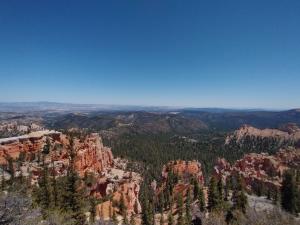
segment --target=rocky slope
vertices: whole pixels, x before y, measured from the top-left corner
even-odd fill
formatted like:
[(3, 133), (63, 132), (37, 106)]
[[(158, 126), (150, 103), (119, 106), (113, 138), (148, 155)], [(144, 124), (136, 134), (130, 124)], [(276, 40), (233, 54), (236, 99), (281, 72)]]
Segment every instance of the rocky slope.
[(207, 129), (207, 126), (200, 120), (196, 118), (190, 118), (180, 114), (164, 112), (146, 112), (143, 111), (139, 112), (118, 112), (87, 114), (79, 113), (81, 114), (72, 113), (64, 115), (61, 115), (55, 118), (46, 119), (45, 125), (54, 129), (87, 128), (98, 132), (101, 131), (103, 135), (110, 137), (117, 136), (121, 134), (131, 134), (166, 133), (170, 132), (175, 133), (191, 133)]
[[(97, 206), (97, 216), (103, 218), (107, 217), (106, 211), (119, 213), (118, 203), (123, 198), (128, 215), (140, 213), (141, 209), (138, 197), (142, 179), (139, 174), (127, 171), (124, 167), (124, 164), (120, 164), (119, 160), (114, 159), (110, 148), (104, 146), (99, 134), (93, 133), (81, 139), (75, 138), (73, 146), (75, 153), (74, 165), (77, 172), (82, 178), (91, 174), (94, 178), (94, 182), (88, 185), (87, 188), (89, 194), (99, 199), (108, 198), (109, 200)], [(16, 177), (21, 174), (24, 176), (31, 177), (31, 184), (36, 184), (42, 168), (41, 157), (42, 152), (49, 151), (43, 154), (44, 160), (50, 169), (57, 177), (65, 175), (67, 171), (69, 160), (70, 139), (64, 134), (54, 131), (44, 130), (24, 135), (15, 137), (0, 139), (0, 164), (7, 165), (9, 158), (13, 159)], [(111, 207), (108, 211), (107, 207)]]
[(221, 178), (226, 182), (232, 176), (239, 174), (243, 177), (247, 186), (248, 190), (259, 191), (263, 191), (264, 188), (269, 189), (275, 191), (280, 189), (282, 181), (282, 176), (285, 171), (290, 168), (299, 169), (300, 167), (300, 149), (286, 149), (278, 151), (275, 155), (271, 155), (264, 153), (259, 154), (255, 153), (247, 154), (241, 159), (236, 161), (232, 166), (224, 159), (219, 158), (216, 163), (214, 170), (214, 176)]
[(287, 124), (279, 128), (281, 129), (258, 129), (254, 127), (248, 125), (244, 125), (226, 138), (225, 142), (225, 146), (232, 148), (238, 148), (244, 150), (258, 152), (262, 152), (266, 151), (271, 152), (275, 152), (282, 147), (293, 146), (300, 147), (300, 128), (294, 124)]
[(53, 131), (46, 130), (42, 131), (38, 131), (25, 135), (14, 137), (0, 139), (0, 164), (3, 164), (7, 162), (6, 159), (8, 157), (12, 157), (13, 159), (17, 159), (21, 153), (28, 154), (28, 157), (30, 153), (34, 154), (40, 152), (43, 148), (46, 142), (47, 136), (49, 139), (50, 137), (53, 142), (57, 141), (60, 142), (61, 137), (61, 133)]
[(172, 161), (167, 164), (163, 166), (162, 172), (162, 176), (165, 181), (168, 177), (168, 173), (171, 171), (176, 175), (183, 181), (187, 181), (188, 180), (192, 177), (196, 179), (199, 184), (203, 185), (204, 183), (204, 177), (202, 171), (201, 163), (197, 161), (188, 161), (179, 160), (175, 161)]
[[(193, 180), (200, 186), (204, 187), (204, 178), (201, 164), (197, 161), (189, 161), (178, 160), (172, 161), (163, 166), (162, 173), (162, 181), (159, 186), (156, 181), (153, 181), (151, 185), (154, 192), (158, 197), (162, 193), (166, 194), (170, 194), (170, 198), (176, 199), (180, 193), (183, 197), (186, 197), (187, 192), (192, 190), (193, 186)], [(168, 190), (170, 188), (173, 190)]]

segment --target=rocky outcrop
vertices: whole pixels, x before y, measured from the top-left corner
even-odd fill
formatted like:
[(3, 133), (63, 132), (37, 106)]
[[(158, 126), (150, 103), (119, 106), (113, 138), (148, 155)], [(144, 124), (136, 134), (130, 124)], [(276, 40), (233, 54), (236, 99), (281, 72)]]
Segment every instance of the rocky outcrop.
[[(33, 132), (43, 130), (43, 128), (40, 124), (39, 126), (40, 122), (38, 118), (37, 118), (34, 120), (29, 119), (29, 121), (21, 116), (16, 116), (15, 114), (15, 117), (13, 115), (12, 118), (17, 118), (20, 117), (24, 119), (6, 119), (1, 121), (1, 117), (0, 120), (0, 137), (4, 138), (27, 134), (30, 132)], [(32, 122), (34, 121), (38, 123), (36, 123)]]
[(239, 129), (235, 131), (232, 135), (227, 136), (225, 143), (225, 145), (227, 145), (233, 142), (237, 143), (235, 144), (243, 145), (246, 140), (248, 140), (271, 139), (275, 140), (279, 145), (288, 144), (293, 144), (297, 143), (300, 139), (300, 128), (298, 127), (294, 124), (287, 124), (278, 129), (258, 129), (254, 127), (248, 125), (244, 125)]
[[(161, 193), (167, 191), (169, 195), (170, 193), (175, 199), (180, 193), (184, 198), (190, 189), (192, 191), (193, 185), (191, 181), (193, 180), (203, 187), (204, 185), (204, 177), (202, 171), (201, 163), (197, 161), (189, 161), (177, 160), (175, 161), (171, 161), (163, 166), (162, 173), (162, 181), (160, 185), (154, 180), (151, 185), (152, 189), (156, 194), (158, 198)], [(168, 177), (171, 176), (171, 179)], [(170, 189), (172, 190), (167, 190)]]
[(25, 135), (14, 137), (0, 139), (0, 164), (4, 164), (6, 163), (6, 159), (7, 157), (11, 157), (16, 160), (19, 156), (21, 152), (26, 153), (36, 153), (42, 150), (46, 142), (47, 137), (51, 138), (54, 141), (60, 141), (60, 137), (61, 133), (54, 131), (45, 130), (41, 131), (38, 131)]
[[(65, 163), (68, 159), (68, 152), (70, 147), (68, 138), (60, 132), (45, 130), (41, 131), (33, 132), (29, 134), (15, 137), (0, 139), (0, 164), (6, 164), (6, 157), (12, 157), (13, 159), (17, 159), (23, 151), (28, 157), (32, 153), (38, 153), (42, 152), (45, 145), (49, 142), (49, 155), (46, 155), (46, 160)], [(74, 148), (76, 153), (75, 164), (76, 169), (80, 175), (84, 175), (85, 172), (101, 173), (105, 169), (113, 166), (113, 156), (111, 150), (103, 145), (101, 138), (98, 134), (90, 134), (82, 141), (75, 139), (74, 142)]]
[(285, 171), (290, 168), (300, 168), (300, 149), (286, 149), (280, 151), (274, 155), (271, 155), (264, 153), (259, 154), (255, 153), (247, 154), (241, 159), (236, 161), (232, 166), (224, 159), (218, 159), (214, 168), (214, 176), (221, 178), (225, 181), (231, 176), (236, 174), (240, 174), (244, 179), (249, 190), (254, 189), (261, 187), (267, 187), (273, 189), (280, 189), (282, 181), (282, 176)]
[(131, 180), (127, 180), (118, 187), (116, 192), (113, 195), (113, 201), (120, 202), (122, 197), (126, 208), (128, 213), (131, 214), (141, 213), (141, 207), (138, 197), (140, 191), (140, 187), (139, 183), (130, 181)]
[(187, 179), (191, 177), (194, 177), (200, 183), (198, 184), (203, 184), (204, 182), (204, 176), (203, 176), (201, 164), (197, 161), (186, 161), (179, 160), (175, 161), (172, 161), (167, 164), (163, 166), (162, 174), (162, 178), (167, 179), (168, 175), (168, 172), (172, 171), (174, 173), (183, 179)]
[(94, 133), (86, 137), (86, 138), (83, 143), (77, 142), (75, 146), (76, 146), (76, 150), (77, 154), (76, 155), (75, 166), (77, 171), (82, 175), (87, 172), (101, 173), (104, 169), (109, 168), (113, 166), (113, 156), (111, 151), (110, 148), (103, 146), (102, 140), (101, 139), (98, 134)]
[[(29, 176), (31, 173), (31, 183), (36, 185), (41, 169), (41, 163), (40, 159), (42, 155), (45, 161), (51, 169), (51, 173), (56, 173), (57, 177), (66, 175), (69, 163), (70, 149), (72, 148), (75, 154), (74, 163), (76, 170), (81, 177), (91, 174), (94, 178), (95, 182), (87, 186), (88, 194), (100, 199), (111, 197), (111, 201), (115, 204), (113, 208), (106, 202), (97, 206), (97, 215), (106, 218), (108, 211), (111, 210), (118, 212), (118, 203), (123, 199), (128, 215), (132, 215), (141, 212), (141, 206), (138, 198), (140, 189), (140, 184), (142, 180), (141, 176), (137, 173), (126, 171), (126, 164), (121, 160), (115, 160), (110, 148), (104, 146), (100, 137), (97, 133), (92, 133), (81, 139), (74, 138), (72, 147), (70, 141), (66, 135), (55, 131), (44, 130), (16, 137), (0, 139), (0, 164), (7, 164), (7, 158), (11, 157), (13, 160), (18, 160), (21, 166), (17, 169), (14, 162), (17, 177), (19, 173), (23, 176)], [(21, 152), (25, 158), (20, 161)], [(46, 147), (47, 153), (43, 154), (42, 153)]]

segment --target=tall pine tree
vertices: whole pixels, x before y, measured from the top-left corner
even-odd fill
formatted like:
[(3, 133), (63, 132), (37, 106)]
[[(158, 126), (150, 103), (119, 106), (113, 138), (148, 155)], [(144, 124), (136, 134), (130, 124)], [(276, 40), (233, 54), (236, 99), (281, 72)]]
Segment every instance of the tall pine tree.
[(174, 220), (173, 216), (172, 211), (170, 211), (168, 217), (168, 225), (173, 225), (174, 224)]
[(66, 179), (64, 192), (62, 195), (63, 201), (63, 205), (62, 210), (67, 212), (70, 213), (75, 225), (81, 225), (85, 224), (85, 216), (82, 211), (81, 197), (79, 193), (78, 194), (79, 188), (79, 179), (74, 167), (74, 163), (76, 152), (75, 154), (74, 143), (73, 138), (70, 138), (69, 155), (69, 166)]
[(48, 168), (46, 164), (44, 163), (43, 162), (43, 167), (41, 171), (41, 175), (38, 180), (39, 189), (38, 187), (36, 190), (35, 195), (35, 199), (36, 201), (40, 206), (42, 210), (43, 216), (46, 217), (47, 210), (50, 208), (51, 199), (49, 187), (49, 179)]
[(213, 211), (218, 209), (219, 207), (219, 202), (220, 196), (219, 198), (219, 193), (217, 185), (217, 181), (216, 181), (215, 177), (211, 177), (209, 185), (208, 194), (208, 207), (209, 211)]
[(218, 199), (219, 203), (220, 208), (223, 208), (224, 206), (224, 188), (222, 179), (221, 177), (218, 181), (217, 185), (219, 200)]
[(185, 221), (183, 213), (184, 210), (183, 205), (183, 197), (181, 193), (178, 196), (177, 202), (178, 216), (178, 220), (177, 225), (184, 225)]
[(233, 192), (232, 200), (233, 202), (233, 208), (239, 210), (241, 210), (245, 215), (246, 211), (246, 208), (248, 204), (248, 200), (246, 195), (245, 192), (242, 178), (239, 174), (237, 177), (237, 180), (235, 188)]
[(199, 190), (198, 199), (199, 208), (202, 213), (203, 211), (204, 213), (205, 209), (206, 206), (204, 193), (203, 190), (202, 186)]
[(300, 210), (298, 204), (299, 206), (299, 200), (300, 196), (299, 195), (299, 191), (296, 182), (296, 177), (294, 172), (292, 171), (288, 171), (284, 173), (282, 185), (281, 194), (281, 202), (282, 208), (291, 213), (298, 213)]
[(190, 190), (189, 188), (187, 192), (186, 203), (186, 224), (189, 224), (187, 225), (191, 224), (192, 220), (191, 207), (191, 201)]

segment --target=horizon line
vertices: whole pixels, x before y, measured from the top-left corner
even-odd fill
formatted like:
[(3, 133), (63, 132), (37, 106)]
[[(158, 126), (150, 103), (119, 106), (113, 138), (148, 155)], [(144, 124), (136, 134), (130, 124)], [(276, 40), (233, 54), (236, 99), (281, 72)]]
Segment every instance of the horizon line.
[(278, 111), (293, 110), (300, 109), (300, 105), (299, 107), (264, 107), (266, 108), (260, 107), (229, 107), (207, 106), (177, 106), (159, 105), (155, 105), (133, 104), (119, 104), (97, 103), (80, 103), (68, 102), (46, 101), (0, 101), (0, 104), (44, 104), (42, 103), (51, 104), (72, 105), (77, 106), (75, 105), (97, 106), (101, 106), (122, 107), (134, 107), (155, 108), (186, 109), (213, 109), (234, 110), (246, 110), (269, 111), (273, 110), (274, 111)]

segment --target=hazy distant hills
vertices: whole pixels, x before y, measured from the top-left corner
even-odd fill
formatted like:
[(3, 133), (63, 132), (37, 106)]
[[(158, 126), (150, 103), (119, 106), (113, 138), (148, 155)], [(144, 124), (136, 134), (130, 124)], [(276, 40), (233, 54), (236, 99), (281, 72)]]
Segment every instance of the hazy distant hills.
[(259, 128), (277, 128), (287, 123), (294, 123), (300, 126), (300, 109), (296, 109), (284, 111), (266, 111), (257, 109), (245, 110), (215, 108), (186, 108), (164, 107), (127, 106), (107, 105), (81, 104), (50, 103), (52, 102), (29, 102), (25, 103), (0, 103), (0, 118), (4, 119), (16, 117), (25, 118), (34, 116), (41, 119), (47, 127), (56, 129), (85, 128), (97, 131), (109, 131), (113, 133), (158, 133), (162, 132), (181, 133), (194, 133), (205, 130), (218, 130), (231, 131), (237, 129), (246, 124)]
[(284, 124), (289, 123), (294, 123), (300, 125), (300, 109), (292, 109), (294, 110), (280, 111), (234, 111), (214, 112), (192, 111), (183, 111), (183, 114), (188, 117), (200, 119), (202, 121), (210, 128), (230, 130), (236, 129), (245, 124), (248, 124), (255, 127), (260, 128), (277, 128)]
[(176, 108), (175, 107), (145, 106), (116, 105), (102, 104), (79, 104), (67, 103), (45, 102), (10, 102), (6, 103), (4, 102), (0, 102), (0, 112), (25, 112), (40, 111), (63, 112), (81, 112), (104, 111), (138, 111), (142, 110), (149, 111), (168, 111)]
[(203, 108), (181, 107), (157, 106), (151, 106), (129, 105), (123, 105), (101, 104), (82, 104), (66, 103), (50, 102), (42, 101), (40, 102), (0, 102), (0, 112), (25, 112), (40, 111), (63, 112), (84, 112), (107, 111), (143, 111), (166, 112), (179, 111), (202, 112), (220, 113), (229, 112), (243, 112), (258, 111), (262, 109), (247, 109), (213, 108)]
[(246, 124), (259, 128), (277, 128), (287, 123), (294, 123), (300, 126), (300, 112), (296, 110), (277, 112), (256, 111), (250, 112), (219, 112), (183, 111), (185, 110), (176, 113), (172, 112), (148, 112), (144, 111), (122, 112), (104, 112), (82, 113), (72, 113), (60, 115), (52, 117), (45, 117), (45, 119), (47, 126), (57, 129), (82, 128), (86, 128), (98, 131), (101, 130), (107, 130), (118, 133), (157, 133), (161, 132), (184, 133), (194, 133), (205, 130), (220, 130), (229, 131), (237, 129), (243, 125)]
[(141, 111), (137, 112), (121, 112), (117, 113), (113, 112), (109, 113), (89, 114), (75, 114), (73, 113), (59, 116), (54, 118), (46, 119), (48, 127), (59, 129), (82, 128), (86, 128), (94, 130), (106, 130), (117, 133), (158, 133), (162, 132), (183, 133), (188, 133), (195, 132), (209, 128), (200, 119), (187, 117), (181, 114), (167, 113), (157, 113)]

